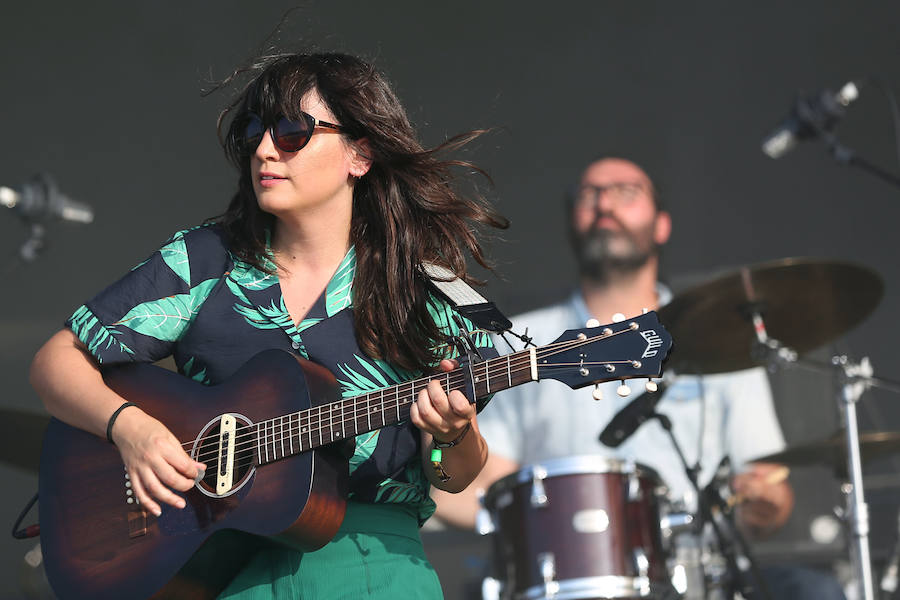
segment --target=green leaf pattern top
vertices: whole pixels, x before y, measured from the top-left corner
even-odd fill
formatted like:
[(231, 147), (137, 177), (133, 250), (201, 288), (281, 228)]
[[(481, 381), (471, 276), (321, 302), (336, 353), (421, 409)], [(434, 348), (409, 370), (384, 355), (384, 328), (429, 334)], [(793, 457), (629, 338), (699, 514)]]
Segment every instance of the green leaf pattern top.
[(407, 481), (403, 482), (388, 478), (382, 481), (379, 485), (375, 498), (379, 502), (408, 504), (418, 508), (418, 513), (419, 524), (423, 523), (434, 514), (436, 506), (429, 494), (430, 485), (423, 471), (420, 467), (418, 461), (414, 460), (406, 465), (405, 473)]
[[(406, 381), (412, 377), (404, 377), (399, 370), (395, 370), (388, 363), (378, 360), (372, 360), (380, 367), (377, 368), (366, 358), (354, 353), (354, 357), (366, 374), (364, 374), (345, 363), (337, 366), (345, 379), (338, 378), (342, 393), (342, 397), (349, 398), (357, 396)], [(378, 430), (356, 436), (354, 453), (350, 460), (350, 475), (363, 463), (369, 459), (377, 447), (378, 437)]]
[(160, 340), (172, 342), (178, 340), (196, 315), (209, 294), (210, 290), (219, 282), (215, 279), (209, 279), (190, 289), (188, 294), (178, 294), (160, 299), (142, 303), (134, 307), (112, 326), (126, 326), (134, 331)]
[(196, 381), (205, 385), (211, 384), (206, 376), (206, 369), (202, 367), (199, 371), (194, 371), (194, 357), (190, 357), (185, 363), (181, 369), (182, 374)]
[(326, 314), (330, 317), (352, 304), (352, 285), (356, 267), (355, 256), (355, 248), (351, 247), (326, 287)]
[(261, 271), (244, 262), (235, 260), (234, 266), (228, 278), (244, 288), (250, 290), (264, 290), (278, 283), (277, 276)]
[(123, 354), (134, 355), (133, 350), (114, 337), (121, 334), (118, 330), (105, 327), (87, 307), (82, 304), (73, 314), (70, 320), (72, 329), (78, 338), (84, 342), (91, 354), (97, 357), (98, 362), (103, 363), (99, 350), (103, 345), (107, 349), (115, 345)]
[(184, 239), (184, 230), (175, 234), (172, 240), (160, 249), (160, 253), (164, 261), (174, 273), (180, 277), (187, 285), (191, 285), (190, 266), (186, 245)]

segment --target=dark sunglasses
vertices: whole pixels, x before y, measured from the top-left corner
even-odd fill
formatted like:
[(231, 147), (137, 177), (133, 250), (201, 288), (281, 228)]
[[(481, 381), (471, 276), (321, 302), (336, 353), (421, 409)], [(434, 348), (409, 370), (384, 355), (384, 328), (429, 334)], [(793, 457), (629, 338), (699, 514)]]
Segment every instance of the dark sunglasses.
[(335, 130), (341, 132), (346, 132), (342, 126), (320, 120), (305, 112), (301, 112), (301, 120), (295, 121), (282, 116), (278, 117), (274, 122), (266, 126), (261, 117), (253, 113), (248, 112), (244, 118), (242, 143), (244, 152), (254, 152), (262, 140), (266, 130), (268, 130), (276, 147), (285, 152), (296, 152), (303, 148), (310, 140), (316, 127), (321, 127)]

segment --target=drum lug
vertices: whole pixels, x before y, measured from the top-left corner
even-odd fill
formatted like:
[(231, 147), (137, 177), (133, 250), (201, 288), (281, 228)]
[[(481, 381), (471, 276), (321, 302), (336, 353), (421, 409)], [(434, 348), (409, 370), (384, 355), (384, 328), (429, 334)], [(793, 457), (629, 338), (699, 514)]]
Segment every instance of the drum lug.
[(475, 529), (479, 535), (486, 535), (494, 533), (496, 528), (494, 521), (490, 512), (485, 505), (485, 493), (484, 489), (480, 488), (476, 490), (476, 494), (479, 504), (479, 508), (476, 514)]
[(643, 491), (641, 487), (641, 482), (636, 473), (630, 473), (628, 479), (628, 491), (627, 500), (630, 502), (637, 502), (643, 500)]
[(484, 508), (480, 508), (477, 513), (475, 527), (477, 533), (482, 536), (495, 533), (496, 528), (490, 513)]
[(649, 573), (649, 561), (645, 552), (642, 548), (637, 548), (633, 550), (633, 556), (636, 572), (640, 578), (646, 578)]
[(547, 475), (546, 469), (540, 466), (535, 466), (532, 470), (532, 487), (530, 501), (532, 507), (540, 507), (548, 505), (548, 499), (543, 482)]
[(555, 557), (553, 553), (549, 552), (545, 552), (537, 554), (537, 562), (539, 571), (541, 574), (544, 584), (545, 598), (552, 599), (559, 592), (559, 582), (555, 581), (556, 574), (555, 565)]

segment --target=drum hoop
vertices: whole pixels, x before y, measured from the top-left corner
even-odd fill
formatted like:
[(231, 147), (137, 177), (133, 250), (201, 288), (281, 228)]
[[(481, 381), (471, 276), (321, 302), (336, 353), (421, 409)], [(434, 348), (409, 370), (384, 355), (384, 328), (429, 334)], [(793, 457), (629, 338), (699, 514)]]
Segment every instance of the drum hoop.
[(524, 466), (517, 471), (498, 480), (490, 486), (485, 496), (486, 506), (491, 498), (496, 495), (533, 481), (535, 471), (546, 473), (545, 478), (568, 475), (581, 474), (607, 474), (634, 475), (651, 479), (656, 486), (663, 486), (663, 481), (655, 470), (648, 466), (636, 462), (599, 455), (582, 455), (550, 459)]
[(578, 600), (590, 597), (617, 598), (626, 598), (645, 597), (650, 595), (651, 590), (649, 578), (643, 577), (628, 577), (609, 575), (603, 576), (577, 578), (548, 582), (552, 586), (551, 595), (548, 595), (547, 585), (534, 586), (514, 595), (517, 600), (542, 600), (548, 598), (555, 600)]

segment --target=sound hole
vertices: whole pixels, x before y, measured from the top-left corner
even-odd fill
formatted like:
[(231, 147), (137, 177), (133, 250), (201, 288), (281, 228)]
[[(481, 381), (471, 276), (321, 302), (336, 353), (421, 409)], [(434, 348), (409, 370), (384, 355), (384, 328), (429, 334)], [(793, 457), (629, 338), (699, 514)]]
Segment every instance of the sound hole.
[[(202, 434), (196, 457), (207, 465), (207, 470), (199, 485), (204, 492), (213, 496), (224, 496), (232, 493), (241, 486), (256, 464), (256, 448), (254, 428), (242, 418), (237, 418), (234, 436), (234, 451), (230, 478), (227, 477), (227, 454), (225, 445), (220, 443), (222, 435), (221, 419), (216, 419)], [(231, 481), (220, 487), (219, 475)]]

